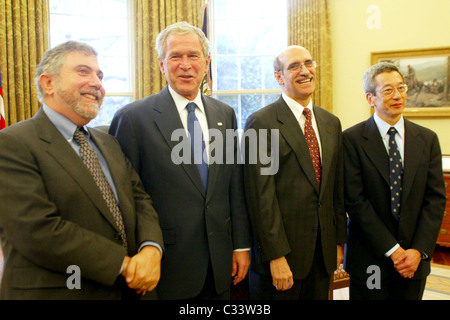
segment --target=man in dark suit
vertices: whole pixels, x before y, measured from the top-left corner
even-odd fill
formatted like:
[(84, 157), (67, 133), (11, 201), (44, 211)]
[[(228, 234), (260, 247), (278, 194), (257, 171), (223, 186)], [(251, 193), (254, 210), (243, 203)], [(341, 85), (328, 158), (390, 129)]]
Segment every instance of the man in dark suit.
[[(261, 161), (252, 164), (249, 157), (253, 151), (249, 142), (245, 144), (245, 155), (244, 176), (246, 196), (253, 228), (256, 238), (252, 259), (250, 278), (250, 297), (256, 299), (327, 299), (331, 276), (343, 259), (343, 245), (346, 240), (346, 216), (344, 210), (343, 187), (343, 166), (341, 128), (340, 122), (335, 116), (323, 109), (313, 105), (311, 97), (315, 89), (316, 73), (315, 64), (308, 50), (299, 46), (289, 46), (274, 61), (275, 76), (280, 84), (283, 93), (278, 101), (252, 114), (247, 120), (245, 138), (254, 129), (261, 140), (265, 135), (260, 134), (264, 129), (279, 133), (278, 145), (270, 155), (275, 163), (278, 157), (279, 168), (270, 174), (262, 174), (261, 169), (267, 169)], [(311, 140), (315, 135), (317, 140), (315, 146), (319, 150), (310, 151), (307, 140)], [(312, 118), (309, 122), (303, 113), (307, 108), (312, 114)], [(268, 150), (272, 149), (272, 138), (269, 133), (267, 140)], [(314, 134), (309, 133), (312, 127)], [(313, 166), (313, 158), (317, 166)]]
[[(110, 127), (110, 133), (116, 137), (142, 179), (147, 191), (151, 196), (159, 216), (165, 243), (165, 257), (162, 262), (162, 276), (156, 291), (161, 299), (225, 299), (230, 297), (232, 274), (236, 284), (244, 278), (248, 272), (251, 235), (243, 189), (242, 169), (236, 158), (238, 148), (236, 136), (231, 150), (227, 149), (226, 130), (234, 131), (237, 127), (235, 113), (231, 107), (200, 92), (201, 82), (208, 69), (210, 59), (207, 39), (201, 30), (186, 23), (178, 23), (168, 27), (158, 35), (157, 45), (160, 67), (168, 82), (168, 86), (160, 92), (126, 106), (117, 112)], [(191, 161), (191, 147), (190, 120), (193, 112), (186, 110), (195, 103), (193, 126), (200, 123), (199, 137), (203, 136), (204, 150), (201, 161)], [(232, 163), (225, 162), (226, 151), (231, 152)], [(180, 152), (179, 147), (183, 145), (183, 141), (188, 141), (187, 146)], [(199, 144), (194, 143), (194, 149), (203, 142), (200, 138)], [(199, 168), (197, 162), (208, 165)], [(222, 161), (212, 161), (213, 157), (222, 159)]]
[(346, 189), (346, 207), (349, 215), (348, 236), (348, 244), (345, 260), (345, 269), (350, 273), (350, 299), (422, 299), (427, 276), (430, 272), (430, 263), (441, 224), (446, 201), (442, 168), (442, 159), (439, 142), (435, 133), (404, 118), (402, 114), (406, 104), (407, 88), (403, 76), (397, 67), (391, 63), (383, 62), (370, 67), (363, 75), (363, 85), (367, 100), (375, 112), (369, 119), (346, 130), (343, 134)]
[[(0, 175), (2, 179), (0, 186), (0, 233), (4, 258), (4, 267), (0, 293), (1, 299), (116, 299), (137, 297), (136, 293), (144, 293), (155, 288), (160, 276), (160, 264), (163, 247), (162, 234), (152, 203), (139, 178), (114, 138), (103, 132), (85, 127), (97, 114), (105, 94), (102, 84), (103, 74), (98, 65), (95, 49), (81, 43), (70, 41), (47, 51), (37, 70), (36, 81), (41, 102), (43, 106), (34, 117), (0, 131)], [(109, 190), (111, 205), (116, 215), (110, 209), (95, 179), (83, 161), (82, 148), (96, 153), (98, 174), (102, 177), (102, 187)], [(74, 133), (87, 131), (80, 143), (75, 142)]]

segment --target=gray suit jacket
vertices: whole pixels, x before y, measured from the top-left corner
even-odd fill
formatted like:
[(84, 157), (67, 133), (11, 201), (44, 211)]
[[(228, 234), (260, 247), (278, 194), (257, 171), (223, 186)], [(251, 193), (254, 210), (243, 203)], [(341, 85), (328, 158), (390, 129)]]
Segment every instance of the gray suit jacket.
[[(297, 120), (281, 96), (278, 101), (254, 113), (248, 118), (245, 130), (275, 129), (279, 131), (279, 171), (274, 175), (260, 175), (260, 169), (265, 166), (259, 162), (255, 164), (245, 164), (244, 171), (246, 196), (253, 228), (256, 236), (256, 242), (252, 256), (252, 269), (261, 274), (270, 276), (269, 261), (285, 255), (295, 279), (304, 279), (311, 269), (317, 238), (321, 243), (324, 261), (329, 275), (336, 270), (337, 252), (337, 244), (346, 243), (346, 217), (344, 209), (343, 184), (343, 165), (341, 128), (340, 121), (334, 115), (319, 107), (313, 106), (322, 146), (322, 180), (320, 190), (318, 184), (306, 140)], [(316, 237), (320, 228), (320, 238)], [(248, 147), (245, 154), (248, 159)]]
[[(147, 240), (156, 242), (162, 246), (162, 236), (157, 216), (139, 178), (122, 152), (119, 144), (110, 135), (90, 128), (91, 136), (107, 161), (116, 187), (127, 233), (129, 252), (125, 252), (113, 219), (92, 177), (80, 158), (43, 112), (39, 110), (33, 118), (0, 131), (0, 216), (0, 233), (5, 261), (0, 293), (2, 299), (116, 299), (121, 297), (123, 287), (116, 285), (125, 254), (134, 255), (140, 243)], [(81, 273), (81, 290), (68, 290), (66, 283), (68, 277), (67, 268), (72, 265), (79, 266)]]
[[(214, 274), (216, 291), (220, 293), (230, 288), (231, 282), (232, 254), (234, 249), (251, 247), (250, 229), (243, 191), (243, 181), (241, 165), (235, 164), (209, 164), (208, 188), (205, 192), (196, 164), (175, 164), (172, 160), (172, 150), (179, 144), (178, 140), (172, 141), (172, 134), (175, 130), (183, 128), (180, 117), (169, 91), (167, 87), (159, 93), (135, 102), (119, 110), (115, 116), (110, 127), (110, 133), (116, 136), (126, 154), (141, 177), (147, 191), (151, 196), (160, 219), (166, 251), (162, 264), (162, 273), (160, 282), (157, 287), (158, 294), (161, 299), (181, 299), (194, 297), (201, 292), (210, 262)], [(223, 149), (216, 150), (226, 156), (226, 129), (236, 129), (236, 118), (232, 108), (215, 99), (202, 95), (209, 128), (219, 130), (222, 134)], [(236, 144), (231, 153), (237, 154)]]
[(371, 265), (379, 265), (383, 279), (394, 272), (391, 259), (383, 255), (398, 242), (404, 249), (415, 248), (429, 257), (428, 261), (422, 261), (415, 275), (415, 279), (424, 279), (430, 272), (429, 260), (432, 256), (441, 224), (446, 201), (442, 165), (442, 158), (438, 138), (434, 132), (405, 119), (404, 162), (403, 187), (401, 205), (401, 217), (397, 223), (390, 211), (389, 166), (388, 155), (375, 122), (372, 117), (348, 129), (343, 134), (345, 150), (346, 206), (349, 216), (349, 236), (345, 264), (346, 270), (352, 275), (362, 278), (368, 278), (367, 268)]

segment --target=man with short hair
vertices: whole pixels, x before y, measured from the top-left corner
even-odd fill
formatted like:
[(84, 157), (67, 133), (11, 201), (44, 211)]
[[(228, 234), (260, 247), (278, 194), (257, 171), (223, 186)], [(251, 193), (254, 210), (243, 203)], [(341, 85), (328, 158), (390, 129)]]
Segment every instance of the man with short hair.
[(162, 234), (152, 203), (139, 178), (114, 138), (103, 132), (85, 126), (96, 116), (106, 93), (102, 85), (103, 73), (98, 64), (97, 54), (93, 48), (83, 43), (69, 41), (47, 51), (37, 69), (36, 82), (40, 101), (44, 104), (34, 117), (4, 129), (0, 133), (0, 175), (2, 179), (0, 186), (0, 234), (4, 257), (4, 267), (0, 290), (0, 299), (118, 299), (137, 298), (136, 293), (143, 294), (154, 289), (160, 279), (160, 262), (163, 251)]
[[(349, 217), (349, 231), (345, 262), (345, 268), (350, 275), (350, 300), (392, 299), (421, 299), (424, 291), (427, 276), (430, 272), (430, 263), (441, 224), (446, 201), (442, 165), (442, 157), (437, 135), (432, 131), (416, 124), (403, 117), (403, 112), (406, 105), (408, 87), (400, 70), (392, 63), (380, 62), (367, 69), (363, 76), (362, 81), (367, 101), (375, 112), (370, 118), (344, 131), (343, 135), (346, 190), (346, 207)], [(377, 278), (369, 279), (373, 275)]]
[[(160, 299), (229, 299), (232, 277), (235, 284), (245, 278), (250, 263), (248, 250), (251, 246), (251, 235), (243, 189), (242, 167), (238, 162), (238, 148), (236, 135), (232, 150), (227, 149), (226, 133), (237, 129), (236, 117), (233, 108), (200, 92), (200, 86), (210, 62), (208, 41), (201, 30), (184, 22), (169, 26), (158, 35), (156, 46), (161, 71), (165, 76), (169, 85), (159, 93), (129, 104), (117, 112), (109, 130), (118, 140), (141, 177), (147, 191), (152, 198), (160, 219), (166, 250), (162, 265), (161, 280), (157, 288)], [(183, 150), (183, 157), (176, 151), (183, 141), (190, 141)], [(221, 147), (212, 148), (210, 136), (213, 129), (215, 133), (214, 144)], [(226, 163), (226, 152), (230, 152), (234, 163)], [(223, 161), (212, 162), (212, 149), (215, 160), (218, 156)], [(187, 154), (187, 161), (178, 161), (181, 156), (184, 160)], [(199, 158), (196, 151), (200, 151)]]

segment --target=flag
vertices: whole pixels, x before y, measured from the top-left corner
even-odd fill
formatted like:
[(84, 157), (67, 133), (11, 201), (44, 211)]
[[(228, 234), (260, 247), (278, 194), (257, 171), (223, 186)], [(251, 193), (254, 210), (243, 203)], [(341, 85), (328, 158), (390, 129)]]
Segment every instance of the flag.
[(0, 130), (6, 127), (5, 115), (3, 99), (2, 83), (1, 78), (1, 73), (0, 75)]
[[(204, 77), (201, 86), (201, 91), (206, 95), (211, 95), (212, 93), (212, 76), (211, 67), (211, 63), (210, 61), (209, 71)], [(203, 10), (203, 17), (202, 30), (207, 38), (209, 37), (208, 22), (209, 24), (208, 15), (208, 3), (206, 3)]]

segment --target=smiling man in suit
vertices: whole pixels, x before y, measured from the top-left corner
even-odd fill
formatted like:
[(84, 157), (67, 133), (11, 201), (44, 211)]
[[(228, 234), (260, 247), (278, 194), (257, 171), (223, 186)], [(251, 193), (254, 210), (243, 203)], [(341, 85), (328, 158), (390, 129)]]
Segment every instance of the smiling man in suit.
[[(141, 177), (147, 191), (151, 196), (160, 219), (166, 251), (162, 266), (162, 277), (157, 289), (160, 299), (230, 299), (231, 280), (238, 284), (246, 275), (250, 261), (248, 250), (251, 246), (251, 235), (244, 195), (242, 170), (237, 158), (238, 146), (236, 140), (233, 150), (226, 150), (226, 130), (237, 130), (236, 115), (231, 107), (200, 92), (200, 86), (210, 62), (208, 41), (201, 30), (182, 21), (169, 26), (158, 35), (156, 47), (161, 71), (166, 77), (168, 84), (161, 92), (130, 104), (117, 112), (110, 127), (110, 133), (115, 135)], [(208, 151), (211, 146), (209, 136), (212, 129), (216, 132), (215, 139), (221, 139), (224, 149), (214, 148), (215, 156), (219, 154), (225, 159), (226, 151), (231, 152), (234, 163), (213, 162)], [(200, 158), (190, 162), (191, 149), (184, 150), (183, 157), (189, 160), (178, 163), (176, 149), (181, 142), (172, 139), (174, 135), (193, 142), (194, 158), (196, 148), (201, 151)], [(190, 134), (193, 127), (198, 134)]]
[[(343, 165), (341, 127), (339, 119), (320, 107), (313, 105), (311, 97), (315, 90), (316, 74), (316, 64), (308, 50), (299, 46), (290, 46), (281, 52), (274, 62), (274, 73), (282, 89), (282, 95), (278, 101), (256, 112), (249, 117), (245, 127), (246, 131), (279, 130), (279, 149), (271, 157), (278, 157), (279, 169), (272, 174), (262, 174), (265, 165), (260, 162), (252, 164), (248, 161), (250, 150), (246, 145), (244, 172), (246, 196), (256, 240), (252, 256), (252, 263), (250, 277), (250, 298), (255, 299), (327, 299), (331, 276), (343, 259), (343, 245), (346, 240), (346, 217), (344, 209), (343, 187)], [(272, 138), (268, 134), (267, 145), (271, 145)]]
[(404, 118), (403, 113), (407, 98), (407, 87), (403, 76), (395, 64), (381, 62), (370, 67), (363, 75), (363, 86), (368, 102), (375, 112), (369, 119), (343, 131), (346, 189), (346, 206), (349, 217), (349, 233), (345, 261), (345, 267), (350, 275), (350, 299), (421, 299), (424, 291), (427, 276), (430, 272), (430, 262), (435, 246), (442, 220), (446, 201), (442, 165), (442, 158), (438, 139), (435, 133)]
[[(0, 293), (1, 299), (114, 299), (137, 298), (136, 293), (144, 294), (155, 288), (160, 276), (160, 264), (163, 246), (162, 235), (157, 216), (151, 201), (140, 180), (115, 139), (106, 133), (86, 127), (90, 120), (95, 118), (102, 103), (105, 93), (102, 83), (103, 73), (99, 67), (95, 50), (86, 44), (70, 41), (47, 51), (36, 71), (36, 81), (40, 101), (44, 104), (34, 117), (0, 131), (0, 175), (2, 179), (0, 186), (0, 234), (4, 257), (4, 267)], [(78, 271), (73, 276), (78, 278), (74, 289), (69, 280), (74, 269)]]

